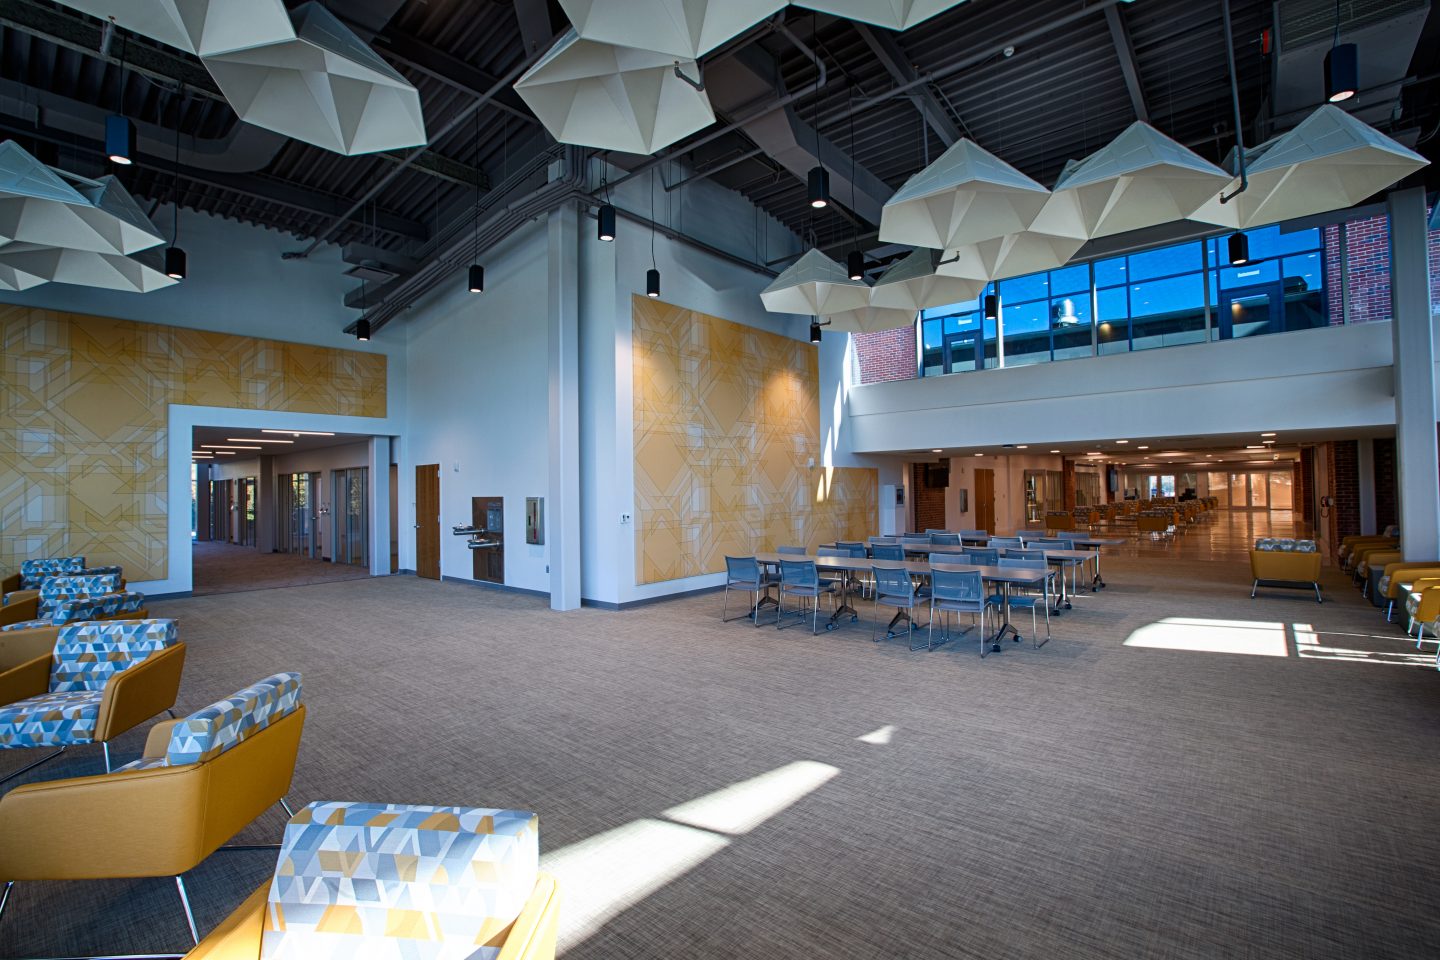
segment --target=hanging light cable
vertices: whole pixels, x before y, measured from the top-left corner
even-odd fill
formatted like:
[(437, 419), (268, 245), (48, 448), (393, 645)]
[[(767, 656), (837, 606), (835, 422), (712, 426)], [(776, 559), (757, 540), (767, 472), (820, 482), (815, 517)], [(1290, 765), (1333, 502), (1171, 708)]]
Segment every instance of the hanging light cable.
[(611, 202), (608, 179), (605, 175), (604, 166), (605, 162), (602, 157), (602, 190), (605, 201), (599, 208), (598, 213), (597, 236), (600, 241), (613, 242), (616, 234), (616, 211)]
[[(132, 165), (136, 154), (136, 130), (134, 125), (124, 114), (125, 68), (128, 36), (122, 35), (122, 44), (120, 60), (120, 74), (117, 86), (117, 112), (107, 117), (105, 125), (105, 147), (107, 156), (112, 162), (122, 166)], [(114, 18), (110, 18), (113, 29)]]
[(651, 242), (652, 268), (646, 273), (646, 295), (651, 298), (658, 298), (660, 294), (660, 275), (655, 255), (655, 234), (656, 230), (655, 219), (654, 191), (655, 170), (653, 166), (650, 173), (649, 198), (651, 229)]
[[(355, 323), (355, 336), (357, 341), (368, 342), (371, 338), (371, 325), (368, 317), (367, 282), (362, 274), (361, 305), (361, 316)], [(364, 224), (364, 216), (362, 207), (362, 227)]]
[[(847, 254), (847, 274), (850, 280), (859, 281), (864, 280), (865, 270), (865, 260), (863, 252), (859, 247), (858, 236), (855, 220), (851, 218), (851, 229), (852, 250)], [(852, 82), (849, 88), (849, 148), (851, 163), (851, 169), (849, 181), (850, 193), (850, 210), (855, 211), (855, 188), (856, 166), (854, 126), (854, 88)]]
[[(808, 199), (811, 207), (818, 209), (826, 207), (830, 201), (829, 177), (823, 163), (821, 152), (819, 103), (820, 78), (819, 61), (817, 60), (817, 69), (815, 81), (815, 103), (813, 119), (815, 136), (815, 156), (818, 164), (809, 171), (807, 185)], [(818, 50), (818, 32), (816, 17), (812, 13), (812, 31), (811, 42), (816, 44)]]
[(184, 250), (178, 247), (178, 211), (180, 204), (179, 168), (180, 132), (184, 106), (184, 88), (182, 83), (178, 92), (175, 122), (175, 150), (172, 187), (172, 234), (171, 241), (164, 254), (164, 271), (171, 279), (184, 280), (187, 274), (187, 258)]
[(1335, 20), (1332, 47), (1326, 54), (1324, 60), (1324, 79), (1326, 100), (1331, 103), (1337, 103), (1354, 97), (1358, 88), (1358, 49), (1355, 43), (1339, 44), (1341, 8), (1340, 0), (1336, 0)]
[[(484, 268), (478, 261), (480, 249), (479, 230), (479, 219), (481, 198), (480, 175), (481, 168), (480, 159), (480, 109), (474, 111), (475, 190), (472, 252), (472, 264), (469, 268), (467, 288), (471, 293), (482, 293), (484, 289)], [(502, 117), (502, 124), (506, 122)]]

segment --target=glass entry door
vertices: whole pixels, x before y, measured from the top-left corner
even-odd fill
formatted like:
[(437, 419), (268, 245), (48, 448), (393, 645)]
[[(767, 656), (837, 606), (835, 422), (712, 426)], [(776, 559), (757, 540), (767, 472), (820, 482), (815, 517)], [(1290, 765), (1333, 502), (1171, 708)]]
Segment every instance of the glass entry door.
[(297, 474), (283, 474), (279, 477), (277, 518), (279, 522), (277, 545), (279, 551), (314, 558), (321, 557), (320, 542), (316, 532), (318, 528), (317, 497), (320, 473), (301, 473)]
[(257, 483), (256, 478), (245, 478), (239, 482), (241, 487), (240, 494), (240, 511), (241, 516), (239, 532), (241, 536), (240, 543), (246, 546), (254, 546), (256, 542), (256, 531)]
[[(1229, 474), (1229, 507), (1237, 509), (1269, 510), (1273, 507), (1287, 509), (1291, 507), (1289, 475), (1270, 471)], [(1273, 477), (1281, 477), (1284, 483), (1275, 483)], [(1272, 492), (1276, 501), (1272, 504)]]
[(334, 482), (332, 514), (335, 531), (335, 545), (334, 562), (363, 566), (368, 564), (367, 468), (359, 467), (333, 471)]

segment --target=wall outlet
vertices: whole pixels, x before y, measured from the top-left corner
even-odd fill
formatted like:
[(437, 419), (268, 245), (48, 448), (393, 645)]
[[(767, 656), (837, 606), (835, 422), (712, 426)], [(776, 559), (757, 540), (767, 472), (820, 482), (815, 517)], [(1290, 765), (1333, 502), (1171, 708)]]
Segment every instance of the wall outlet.
[(632, 519), (632, 515), (629, 513), (620, 513), (620, 523), (623, 525), (631, 523)]

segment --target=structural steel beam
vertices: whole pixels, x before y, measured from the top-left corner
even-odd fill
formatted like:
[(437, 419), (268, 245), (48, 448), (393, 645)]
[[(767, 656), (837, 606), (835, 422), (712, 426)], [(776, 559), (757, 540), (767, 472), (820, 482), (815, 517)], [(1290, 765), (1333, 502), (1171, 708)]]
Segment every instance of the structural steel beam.
[[(908, 83), (917, 79), (919, 75), (891, 34), (877, 31), (864, 23), (852, 22), (854, 28), (889, 74), (898, 83)], [(958, 126), (930, 87), (922, 86), (916, 88), (913, 102), (935, 135), (948, 147), (954, 144), (962, 135)]]
[(1104, 12), (1125, 84), (1137, 119), (1149, 123), (1149, 113), (1141, 86), (1132, 42), (1119, 7), (1111, 6), (1105, 8)]

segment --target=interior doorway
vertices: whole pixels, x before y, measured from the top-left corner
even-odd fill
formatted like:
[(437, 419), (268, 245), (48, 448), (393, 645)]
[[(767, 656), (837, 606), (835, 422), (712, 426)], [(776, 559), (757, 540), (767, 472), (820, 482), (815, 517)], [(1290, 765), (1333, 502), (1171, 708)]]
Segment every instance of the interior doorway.
[(321, 476), (319, 472), (280, 474), (277, 492), (279, 500), (277, 507), (278, 526), (276, 544), (278, 552), (319, 559), (324, 555), (317, 531), (319, 526), (318, 506), (319, 502), (318, 488)]
[(416, 576), (440, 580), (440, 521), (439, 464), (434, 464), (416, 465), (416, 494), (415, 519), (416, 541)]
[(335, 535), (334, 562), (358, 566), (368, 566), (369, 532), (367, 501), (368, 467), (356, 467), (332, 471), (334, 486), (332, 505)]
[(975, 528), (995, 533), (995, 512), (994, 470), (990, 468), (978, 468), (974, 470), (975, 484)]

